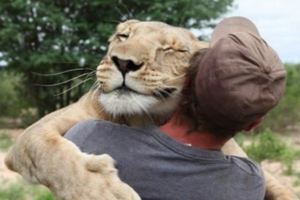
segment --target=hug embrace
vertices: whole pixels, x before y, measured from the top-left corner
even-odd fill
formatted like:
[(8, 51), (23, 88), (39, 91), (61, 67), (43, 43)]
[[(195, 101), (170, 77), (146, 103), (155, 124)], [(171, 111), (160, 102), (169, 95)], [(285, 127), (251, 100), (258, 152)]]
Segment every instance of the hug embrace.
[[(267, 44), (251, 21), (242, 17), (232, 17), (223, 20), (216, 26), (209, 45), (199, 41), (187, 30), (171, 26), (158, 22), (140, 22), (136, 20), (130, 20), (119, 25), (116, 32), (111, 38), (107, 56), (103, 59), (97, 69), (97, 77), (101, 85), (98, 90), (89, 93), (76, 103), (53, 113), (28, 129), (20, 138), (7, 157), (6, 163), (9, 168), (20, 173), (28, 180), (43, 184), (50, 188), (59, 199), (92, 200), (136, 199), (151, 200), (261, 200), (265, 198), (282, 200), (297, 199), (292, 193), (269, 174), (261, 169), (259, 165), (247, 158), (245, 154), (232, 139), (238, 132), (252, 130), (262, 122), (265, 115), (278, 104), (284, 92), (286, 80), (286, 73), (282, 63), (275, 51)], [(141, 40), (142, 34), (150, 35), (146, 40)]]

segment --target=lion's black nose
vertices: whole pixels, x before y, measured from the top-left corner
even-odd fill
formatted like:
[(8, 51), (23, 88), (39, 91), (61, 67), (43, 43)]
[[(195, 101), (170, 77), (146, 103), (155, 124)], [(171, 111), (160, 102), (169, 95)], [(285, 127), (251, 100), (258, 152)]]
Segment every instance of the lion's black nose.
[(143, 64), (144, 63), (139, 64), (135, 64), (132, 60), (127, 60), (119, 59), (118, 57), (114, 56), (113, 55), (112, 59), (114, 63), (123, 75), (124, 75), (128, 72), (131, 71), (135, 71), (141, 68)]

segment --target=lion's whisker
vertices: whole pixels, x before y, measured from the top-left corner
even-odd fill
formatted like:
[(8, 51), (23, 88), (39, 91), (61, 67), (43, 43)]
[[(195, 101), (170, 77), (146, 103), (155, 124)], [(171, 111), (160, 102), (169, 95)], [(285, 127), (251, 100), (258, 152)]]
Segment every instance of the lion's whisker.
[[(91, 73), (85, 73), (83, 74), (82, 74), (67, 80), (59, 83), (49, 84), (34, 84), (35, 86), (48, 87), (53, 87), (63, 85), (70, 82), (80, 78), (84, 76), (86, 76), (86, 78), (92, 75)], [(93, 71), (92, 73), (94, 73)]]
[(36, 72), (30, 72), (33, 74), (40, 76), (54, 76), (63, 74), (76, 71), (84, 71), (88, 70), (92, 71), (92, 70), (96, 71), (95, 69), (85, 68), (74, 68), (76, 69), (71, 69), (60, 72), (54, 73), (45, 74)]
[(68, 66), (80, 66), (80, 68), (88, 68), (92, 67), (92, 68), (98, 65), (98, 63), (92, 64), (84, 64), (82, 65), (78, 62), (68, 62), (62, 61), (64, 62), (52, 62), (48, 64), (51, 65), (60, 65), (64, 64)]
[[(87, 79), (89, 77), (93, 77), (91, 76), (96, 74), (95, 73), (96, 69), (95, 71), (91, 72), (90, 73), (86, 75), (85, 79)], [(85, 87), (85, 86), (87, 82), (85, 82), (83, 86)], [(97, 79), (96, 80), (97, 82)], [(95, 83), (95, 82), (94, 81), (94, 83)], [(93, 83), (93, 85), (94, 85), (94, 84)]]
[(98, 84), (98, 80), (95, 80), (91, 87), (90, 87), (89, 91), (91, 91), (97, 89), (99, 82)]
[[(173, 95), (174, 95), (173, 91), (177, 89), (171, 88), (166, 88), (160, 87), (156, 89), (157, 93), (154, 94), (159, 95), (160, 95), (160, 97), (164, 100), (165, 100), (169, 97)], [(175, 95), (179, 95), (179, 96), (182, 94), (178, 93)], [(168, 91), (169, 90), (171, 91)]]
[(92, 98), (93, 99), (94, 99), (96, 94), (98, 93), (96, 92), (102, 92), (100, 90), (101, 86), (102, 85), (100, 85), (98, 80), (96, 80), (92, 86), (91, 85), (90, 91), (93, 91)]
[(92, 79), (92, 77), (90, 77), (80, 82), (74, 86), (62, 92), (55, 95), (56, 96), (58, 96), (64, 94), (69, 91), (73, 89), (86, 82)]
[(165, 101), (166, 99), (160, 92), (156, 90), (153, 94), (155, 95), (155, 97), (162, 101)]

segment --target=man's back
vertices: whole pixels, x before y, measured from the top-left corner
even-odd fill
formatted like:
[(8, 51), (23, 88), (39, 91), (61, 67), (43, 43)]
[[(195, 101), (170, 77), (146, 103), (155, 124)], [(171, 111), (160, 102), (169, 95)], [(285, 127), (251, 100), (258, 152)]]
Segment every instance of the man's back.
[(65, 136), (75, 143), (83, 152), (95, 154), (101, 154), (106, 153), (112, 156), (117, 162), (120, 178), (135, 189), (143, 200), (229, 200), (233, 199), (238, 200), (259, 200), (264, 198), (264, 182), (261, 170), (257, 165), (247, 159), (226, 156), (218, 151), (209, 151), (195, 148), (179, 143), (160, 131), (158, 128), (152, 127), (140, 129), (103, 121), (87, 121), (79, 124), (72, 128)]

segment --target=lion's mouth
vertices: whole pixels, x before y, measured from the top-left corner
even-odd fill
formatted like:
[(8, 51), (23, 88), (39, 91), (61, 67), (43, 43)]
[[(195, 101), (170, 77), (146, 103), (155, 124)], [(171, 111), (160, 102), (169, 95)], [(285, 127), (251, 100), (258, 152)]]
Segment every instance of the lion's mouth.
[(120, 86), (109, 92), (103, 92), (106, 93), (106, 94), (114, 92), (118, 94), (119, 95), (130, 95), (132, 93), (145, 96), (150, 96), (154, 97), (158, 99), (165, 99), (171, 96), (177, 89), (175, 88), (167, 88), (154, 90), (151, 94), (145, 94), (137, 91), (129, 87), (124, 84), (121, 86)]
[(106, 91), (102, 91), (102, 93), (107, 94), (114, 93), (120, 95), (129, 95), (133, 93), (136, 94), (146, 96), (151, 96), (137, 91), (129, 87), (125, 84), (124, 84), (120, 86), (113, 89), (114, 90)]
[(146, 95), (144, 94), (143, 94), (126, 86), (127, 85), (123, 85), (119, 87), (118, 87), (112, 91), (118, 92), (120, 94), (125, 94), (134, 93), (142, 95)]

